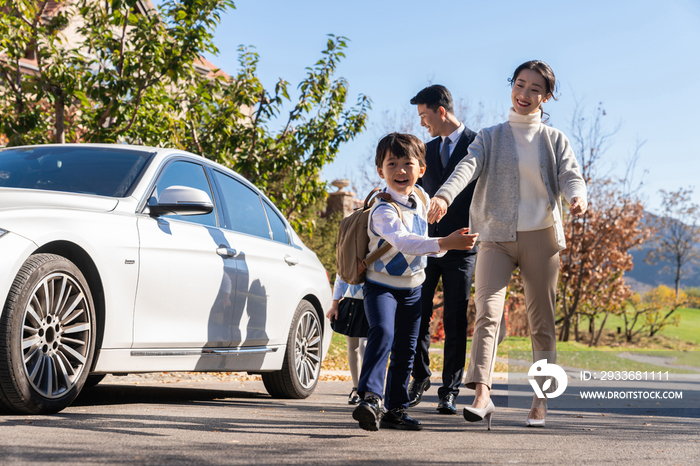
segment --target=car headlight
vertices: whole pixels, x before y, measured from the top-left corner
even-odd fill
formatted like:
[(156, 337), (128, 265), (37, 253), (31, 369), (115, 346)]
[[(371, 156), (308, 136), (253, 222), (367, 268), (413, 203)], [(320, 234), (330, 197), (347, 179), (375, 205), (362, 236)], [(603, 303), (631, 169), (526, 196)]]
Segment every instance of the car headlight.
[(9, 232), (8, 231), (3, 229), (0, 229), (0, 238), (5, 235), (5, 234)]

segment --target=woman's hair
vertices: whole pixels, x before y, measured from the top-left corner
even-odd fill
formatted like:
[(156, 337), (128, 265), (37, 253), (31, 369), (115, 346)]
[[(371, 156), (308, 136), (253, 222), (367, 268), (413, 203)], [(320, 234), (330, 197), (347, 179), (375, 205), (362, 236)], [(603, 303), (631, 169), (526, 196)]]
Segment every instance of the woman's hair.
[(409, 134), (394, 132), (383, 137), (379, 142), (376, 151), (376, 155), (375, 162), (377, 167), (381, 168), (388, 152), (392, 153), (396, 158), (400, 158), (408, 157), (416, 159), (421, 167), (425, 166), (425, 146), (423, 142), (415, 136)]
[[(558, 87), (558, 83), (556, 82), (556, 78), (550, 66), (542, 61), (536, 60), (532, 60), (522, 64), (516, 68), (512, 77), (508, 79), (508, 81), (512, 88), (521, 71), (528, 69), (537, 72), (544, 78), (546, 87), (546, 94), (551, 96), (554, 100), (558, 100), (556, 94)], [(545, 113), (541, 105), (540, 106), (543, 116), (543, 121), (547, 121), (549, 118), (549, 114)]]

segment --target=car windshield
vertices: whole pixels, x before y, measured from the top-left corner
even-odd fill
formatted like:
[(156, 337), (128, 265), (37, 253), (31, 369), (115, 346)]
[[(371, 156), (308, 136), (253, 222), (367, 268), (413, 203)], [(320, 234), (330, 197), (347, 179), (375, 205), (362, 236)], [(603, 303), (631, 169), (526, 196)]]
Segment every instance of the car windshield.
[(99, 195), (99, 196), (122, 197), (127, 195), (152, 156), (151, 152), (130, 149), (70, 146), (36, 146), (0, 150), (0, 187), (35, 189)]

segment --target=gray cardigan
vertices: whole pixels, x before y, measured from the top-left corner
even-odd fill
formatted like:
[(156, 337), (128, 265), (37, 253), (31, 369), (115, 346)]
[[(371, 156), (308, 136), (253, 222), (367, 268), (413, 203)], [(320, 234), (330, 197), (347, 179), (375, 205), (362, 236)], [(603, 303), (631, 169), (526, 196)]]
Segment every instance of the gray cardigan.
[[(519, 180), (518, 159), (515, 141), (509, 121), (495, 126), (481, 130), (469, 148), (467, 156), (458, 164), (453, 173), (436, 194), (446, 200), (449, 206), (457, 195), (474, 179), (478, 177), (470, 211), (470, 232), (479, 233), (479, 241), (500, 242), (515, 241), (518, 210)], [(549, 197), (549, 205), (553, 215), (556, 239), (561, 251), (566, 247), (562, 222), (561, 194), (570, 202), (573, 197), (580, 197), (586, 202), (587, 191), (575, 156), (565, 135), (557, 129), (543, 125), (540, 140), (540, 164), (542, 178)]]

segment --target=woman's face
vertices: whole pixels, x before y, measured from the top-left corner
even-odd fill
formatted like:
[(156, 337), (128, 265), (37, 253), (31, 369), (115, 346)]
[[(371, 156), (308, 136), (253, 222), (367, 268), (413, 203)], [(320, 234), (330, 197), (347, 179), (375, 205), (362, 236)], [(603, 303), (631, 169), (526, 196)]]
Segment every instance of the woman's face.
[(526, 115), (538, 112), (541, 104), (548, 101), (552, 94), (546, 94), (546, 83), (544, 77), (539, 73), (533, 70), (528, 69), (524, 69), (518, 75), (512, 87), (511, 99), (514, 110), (521, 115)]

